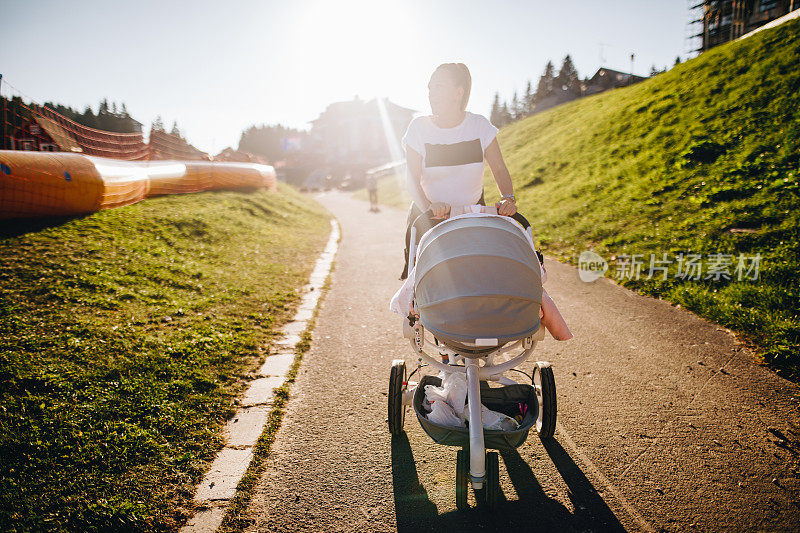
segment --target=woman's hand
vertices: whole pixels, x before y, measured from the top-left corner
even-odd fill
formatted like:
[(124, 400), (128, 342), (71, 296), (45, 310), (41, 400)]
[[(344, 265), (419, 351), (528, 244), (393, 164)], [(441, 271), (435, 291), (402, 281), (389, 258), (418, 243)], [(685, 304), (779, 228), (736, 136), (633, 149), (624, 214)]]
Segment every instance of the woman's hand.
[(433, 217), (439, 219), (447, 218), (450, 211), (451, 207), (450, 205), (442, 202), (435, 202), (430, 205), (429, 209), (432, 211)]
[(513, 216), (517, 212), (517, 208), (514, 200), (509, 198), (507, 199), (503, 199), (502, 201), (495, 204), (497, 208), (499, 215), (509, 216)]

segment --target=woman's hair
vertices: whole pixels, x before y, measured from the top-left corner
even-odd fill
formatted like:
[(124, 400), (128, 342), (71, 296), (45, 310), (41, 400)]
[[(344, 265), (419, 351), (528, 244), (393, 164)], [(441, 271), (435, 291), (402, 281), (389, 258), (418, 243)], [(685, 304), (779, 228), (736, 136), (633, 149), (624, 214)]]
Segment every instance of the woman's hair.
[(462, 87), (464, 90), (464, 95), (462, 101), (462, 110), (465, 110), (470, 96), (471, 88), (471, 76), (469, 70), (465, 64), (461, 63), (446, 63), (439, 65), (434, 72), (442, 71), (449, 75), (457, 87)]

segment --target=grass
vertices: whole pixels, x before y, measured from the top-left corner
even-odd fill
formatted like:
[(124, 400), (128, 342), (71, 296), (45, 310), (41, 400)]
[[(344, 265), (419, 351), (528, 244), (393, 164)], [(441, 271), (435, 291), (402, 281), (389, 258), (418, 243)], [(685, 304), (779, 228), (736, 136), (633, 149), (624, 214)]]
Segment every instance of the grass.
[[(643, 254), (646, 275), (651, 253), (675, 261), (678, 254), (699, 253), (705, 268), (711, 266), (709, 253), (731, 254), (733, 274), (739, 254), (761, 256), (758, 280), (716, 279), (685, 280), (675, 277), (677, 264), (671, 264), (668, 278), (622, 277), (617, 281), (641, 293), (666, 299), (739, 332), (773, 368), (786, 377), (800, 379), (800, 283), (800, 208), (800, 21), (792, 21), (744, 40), (720, 46), (640, 84), (588, 97), (533, 116), (506, 127), (499, 134), (500, 145), (513, 178), (520, 211), (530, 219), (545, 253), (576, 265), (580, 251), (593, 250), (609, 261), (609, 276), (621, 275), (624, 256)], [(498, 199), (488, 168), (485, 177), (488, 204)]]
[(295, 348), (295, 357), (292, 365), (286, 375), (286, 379), (282, 386), (274, 389), (274, 397), (266, 425), (254, 448), (253, 458), (247, 470), (238, 484), (236, 493), (228, 508), (221, 524), (217, 531), (221, 533), (237, 533), (252, 525), (252, 520), (246, 517), (247, 511), (258, 483), (266, 468), (266, 460), (271, 452), (271, 447), (275, 440), (283, 419), (286, 405), (290, 399), (291, 387), (295, 380), (304, 355), (311, 347), (312, 335), (320, 305), (330, 288), (330, 278), (328, 278), (322, 288), (322, 292), (313, 316)]
[[(405, 177), (394, 174), (389, 174), (378, 179), (378, 200), (380, 204), (404, 210), (408, 210), (412, 200), (405, 186)], [(369, 196), (366, 188), (360, 188), (353, 192), (353, 197), (365, 201), (369, 201)]]
[(15, 237), (7, 228), (0, 245), (0, 529), (7, 531), (174, 530), (186, 520), (195, 486), (222, 443), (221, 427), (233, 411), (233, 402), (262, 362), (271, 340), (280, 334), (280, 325), (290, 318), (299, 300), (298, 289), (304, 284), (330, 232), (327, 214), (288, 187), (282, 185), (277, 194), (269, 191), (206, 193), (155, 198), (127, 207), (102, 212)]

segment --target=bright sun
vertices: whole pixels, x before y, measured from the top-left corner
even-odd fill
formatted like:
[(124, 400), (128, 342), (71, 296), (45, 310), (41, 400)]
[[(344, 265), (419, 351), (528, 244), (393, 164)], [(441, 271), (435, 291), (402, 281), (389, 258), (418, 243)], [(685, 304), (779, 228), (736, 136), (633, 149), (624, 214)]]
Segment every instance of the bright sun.
[(376, 0), (371, 1), (355, 0), (332, 1), (317, 1), (310, 5), (304, 4), (302, 19), (297, 31), (296, 55), (298, 59), (321, 75), (320, 79), (335, 80), (343, 78), (361, 79), (370, 72), (377, 74), (402, 61), (404, 43), (403, 39), (408, 30), (404, 23), (405, 13), (399, 3)]

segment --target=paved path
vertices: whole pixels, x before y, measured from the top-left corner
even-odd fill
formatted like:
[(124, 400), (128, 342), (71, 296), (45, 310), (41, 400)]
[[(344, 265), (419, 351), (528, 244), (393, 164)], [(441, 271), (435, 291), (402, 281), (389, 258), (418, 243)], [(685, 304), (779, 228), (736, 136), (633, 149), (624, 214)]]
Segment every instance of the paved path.
[(400, 318), (388, 311), (388, 299), (399, 286), (405, 214), (394, 209), (368, 214), (366, 204), (339, 192), (315, 197), (339, 219), (343, 236), (329, 292), (321, 308), (311, 350), (305, 357), (265, 473), (256, 490), (248, 514), (254, 531), (450, 531), (495, 530), (543, 531), (686, 530), (709, 531), (797, 531), (800, 527), (800, 388), (759, 367), (728, 331), (667, 303), (637, 295), (607, 280), (582, 284), (574, 268), (546, 259), (549, 290), (576, 336), (572, 341), (556, 342), (548, 335), (533, 356), (553, 362), (558, 390), (559, 424), (556, 440), (544, 447), (533, 433), (521, 448), (501, 455), (501, 482), (505, 500), (494, 514), (454, 510), (455, 448), (435, 445), (407, 412), (406, 434), (391, 439), (386, 420), (386, 395), (391, 359), (403, 357), (411, 364), (414, 359), (400, 333)]

